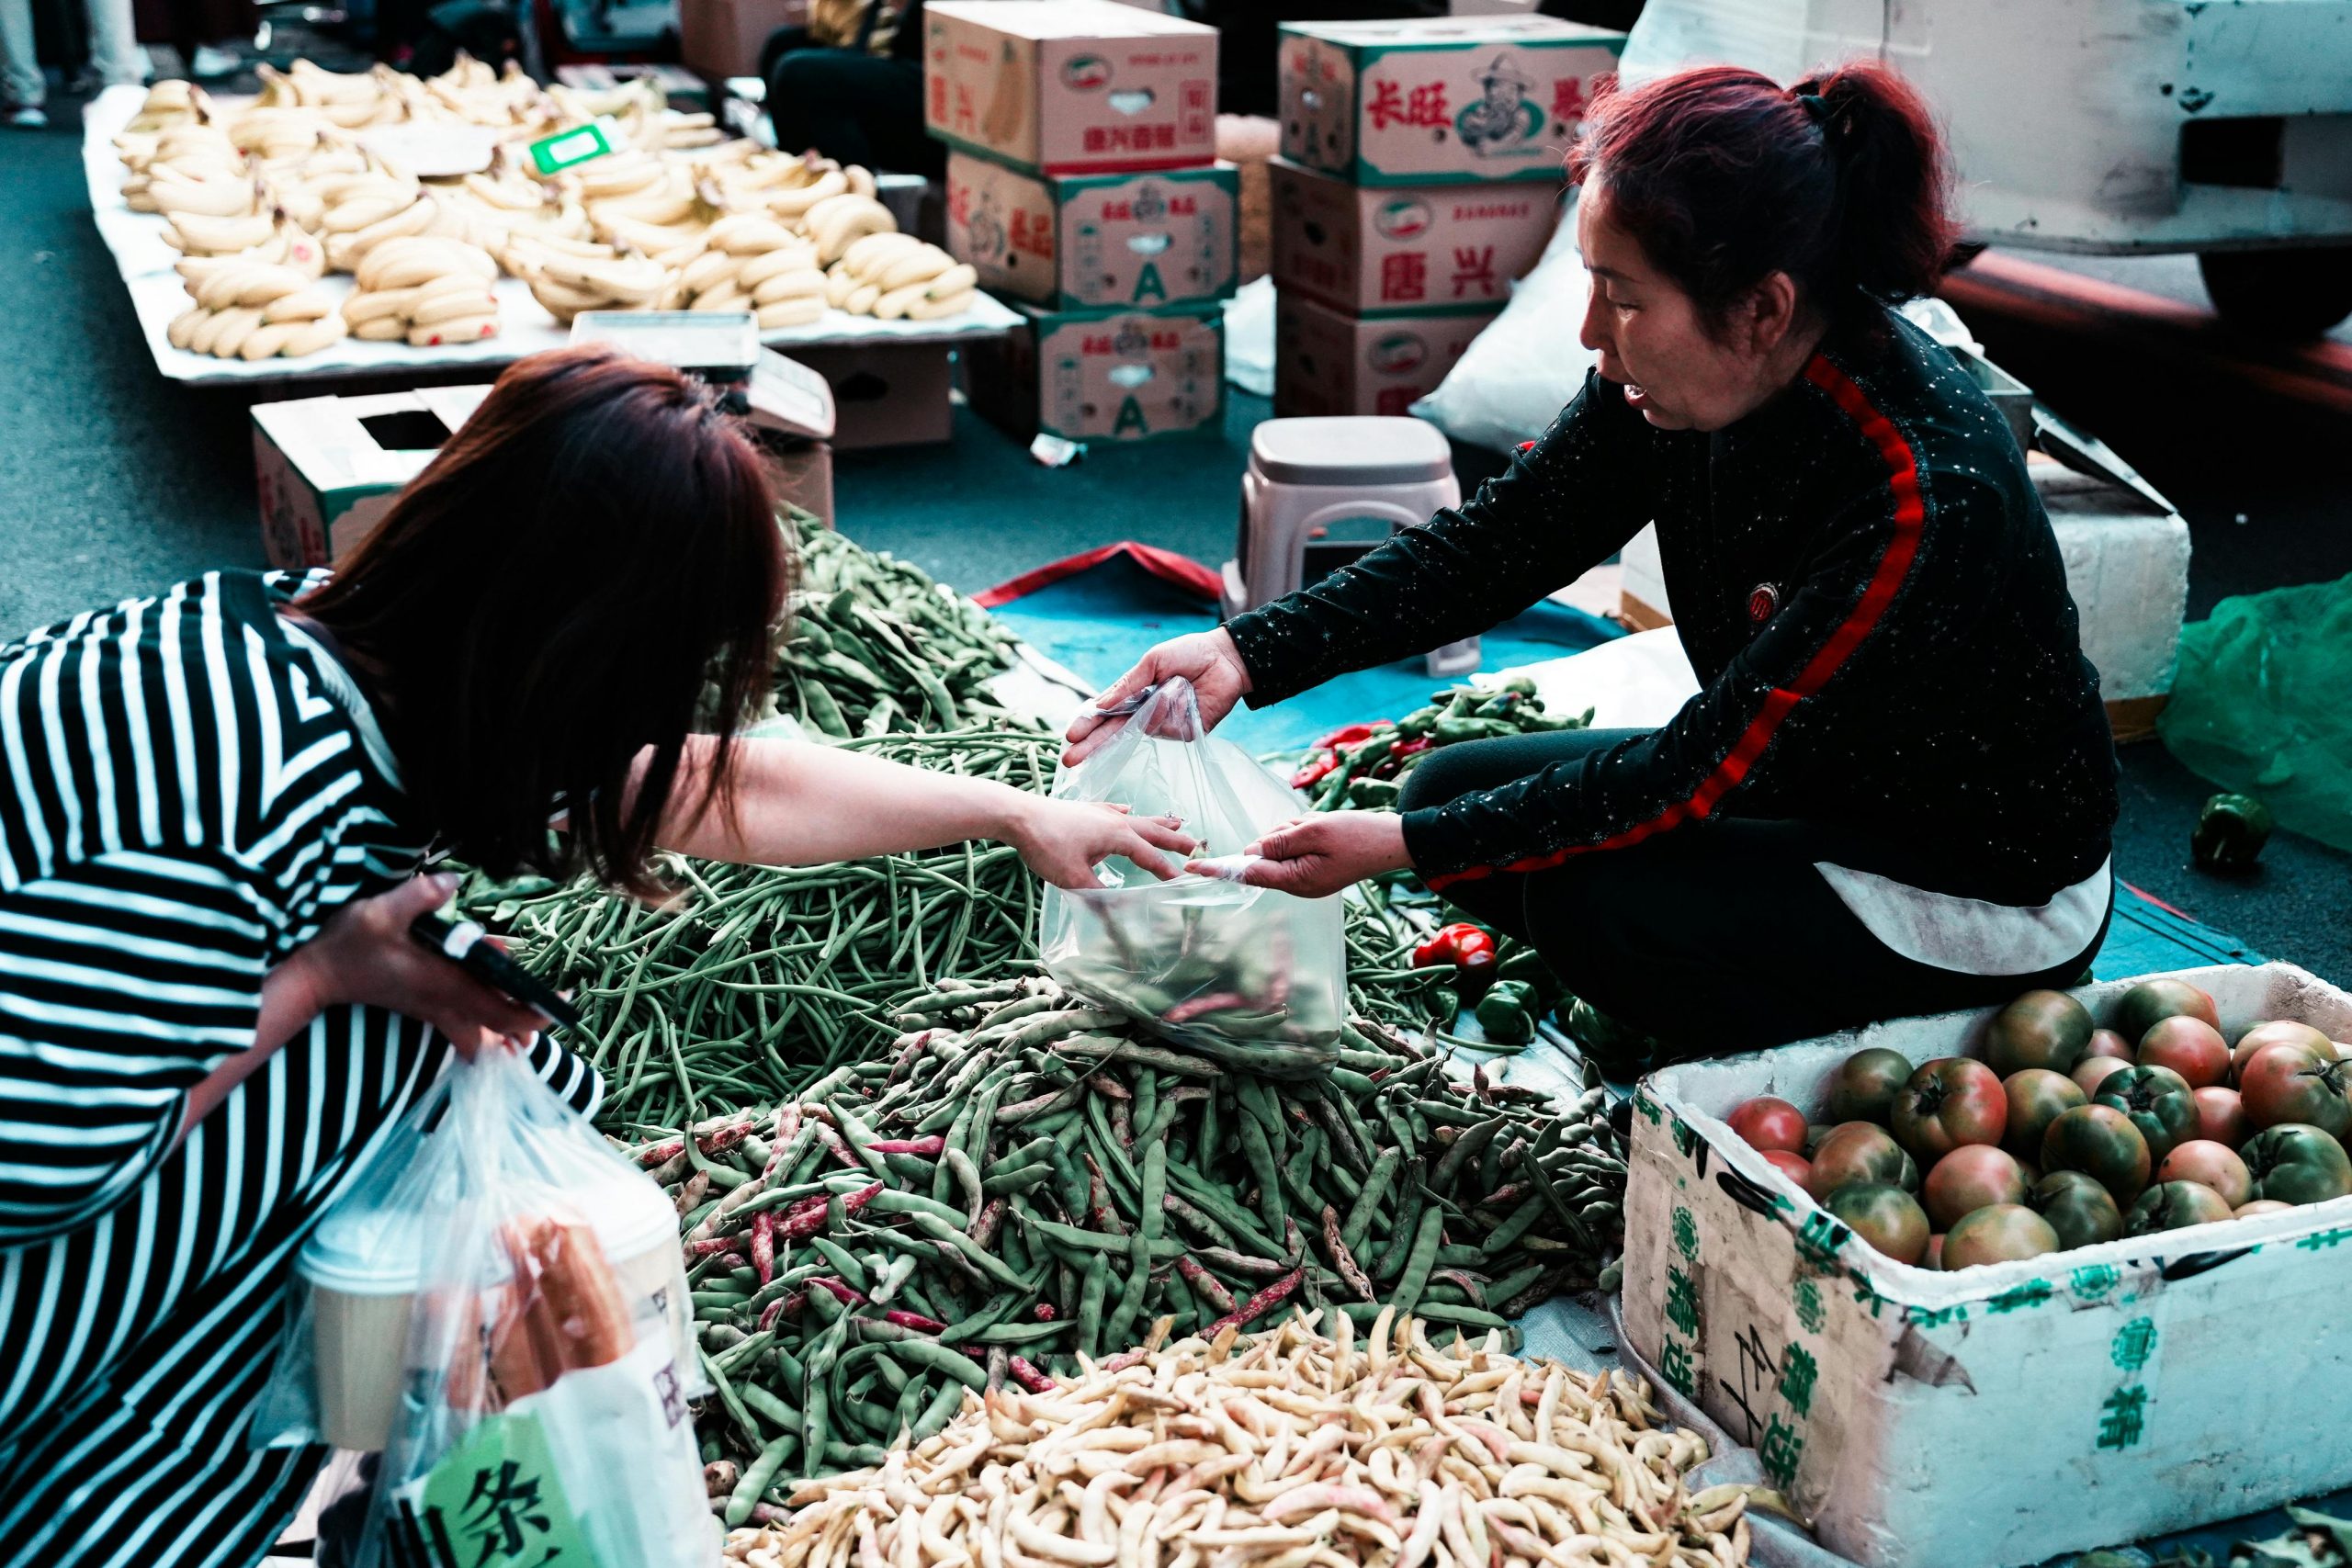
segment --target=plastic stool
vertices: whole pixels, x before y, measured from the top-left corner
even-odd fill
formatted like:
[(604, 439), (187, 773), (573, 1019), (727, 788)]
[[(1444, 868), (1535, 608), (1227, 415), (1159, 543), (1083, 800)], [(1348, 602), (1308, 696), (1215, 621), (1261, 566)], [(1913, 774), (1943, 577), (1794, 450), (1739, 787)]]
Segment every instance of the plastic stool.
[[(1402, 528), (1424, 525), (1434, 512), (1457, 505), (1461, 498), (1447, 441), (1431, 424), (1408, 417), (1346, 416), (1272, 419), (1256, 426), (1243, 485), (1236, 557), (1223, 568), (1222, 610), (1227, 618), (1270, 603), (1350, 564)], [(1452, 676), (1476, 669), (1481, 653), (1474, 637), (1429, 652), (1426, 664), (1431, 676)]]

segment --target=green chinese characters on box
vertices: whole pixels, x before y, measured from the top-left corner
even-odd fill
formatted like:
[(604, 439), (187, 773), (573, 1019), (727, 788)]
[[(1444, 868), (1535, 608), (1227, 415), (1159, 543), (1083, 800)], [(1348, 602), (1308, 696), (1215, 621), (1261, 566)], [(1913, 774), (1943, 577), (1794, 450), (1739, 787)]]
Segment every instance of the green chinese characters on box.
[(1293, 24), (1283, 27), (1279, 55), (1282, 153), (1289, 161), (1360, 184), (1374, 186), (1528, 180), (1563, 181), (1562, 159), (1595, 95), (1615, 71), (1624, 34), (1540, 16), (1522, 15)]

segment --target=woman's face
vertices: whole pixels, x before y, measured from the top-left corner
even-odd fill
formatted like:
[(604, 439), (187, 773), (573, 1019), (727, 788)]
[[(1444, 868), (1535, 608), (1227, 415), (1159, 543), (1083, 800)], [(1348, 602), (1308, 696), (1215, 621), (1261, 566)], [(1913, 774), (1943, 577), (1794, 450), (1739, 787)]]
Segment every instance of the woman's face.
[(1614, 221), (1606, 183), (1592, 179), (1584, 186), (1577, 209), (1579, 246), (1592, 283), (1580, 336), (1584, 346), (1597, 351), (1600, 376), (1623, 387), (1623, 395), (1652, 425), (1666, 429), (1719, 430), (1755, 408), (1768, 355), (1751, 347), (1753, 333), (1734, 330), (1723, 341), (1711, 334), (1690, 296), (1650, 265), (1638, 241)]

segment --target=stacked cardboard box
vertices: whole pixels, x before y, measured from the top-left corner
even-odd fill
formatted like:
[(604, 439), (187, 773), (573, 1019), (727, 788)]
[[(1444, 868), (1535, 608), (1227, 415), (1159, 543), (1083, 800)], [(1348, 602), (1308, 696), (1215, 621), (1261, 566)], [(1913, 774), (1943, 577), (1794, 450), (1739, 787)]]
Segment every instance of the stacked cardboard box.
[(1600, 82), (1613, 73), (1624, 35), (1533, 15), (1284, 25), (1280, 57), (1283, 157), (1275, 165), (1273, 274), (1277, 288), (1275, 411), (1280, 415), (1402, 414), (1434, 389), (1508, 299), (1509, 285), (1539, 257), (1555, 219), (1563, 158)]
[(947, 248), (1026, 318), (1025, 328), (967, 356), (967, 391), (976, 408), (1023, 435), (1044, 433), (1072, 440), (1134, 439), (1194, 431), (1222, 422), (1222, 299), (1234, 290), (1238, 267), (1238, 175), (1215, 159), (1216, 29), (1109, 0), (938, 0), (924, 11), (927, 129), (949, 145)]

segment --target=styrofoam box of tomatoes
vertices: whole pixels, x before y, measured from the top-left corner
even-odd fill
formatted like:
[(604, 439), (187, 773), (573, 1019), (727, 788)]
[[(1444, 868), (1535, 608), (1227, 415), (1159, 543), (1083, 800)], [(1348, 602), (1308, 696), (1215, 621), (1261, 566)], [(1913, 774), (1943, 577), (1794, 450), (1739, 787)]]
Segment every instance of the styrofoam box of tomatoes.
[[(1985, 1568), (2122, 1542), (2264, 1508), (2352, 1483), (2352, 1195), (1945, 1273), (1894, 1262), (1835, 1219), (1724, 1122), (1753, 1096), (1779, 1096), (1821, 1120), (1836, 1071), (1859, 1050), (1884, 1046), (1916, 1063), (1974, 1054), (1996, 1009), (1891, 1021), (1775, 1050), (1658, 1070), (1636, 1092), (1626, 1215), (1623, 1315), (1632, 1347), (1759, 1457), (1826, 1548), (1871, 1568)], [(2352, 1039), (2352, 996), (2290, 964), (2181, 971), (2212, 997), (2230, 1041), (2260, 1021), (2298, 1020), (2337, 1040)], [(2106, 1026), (2132, 980), (2071, 992)]]

